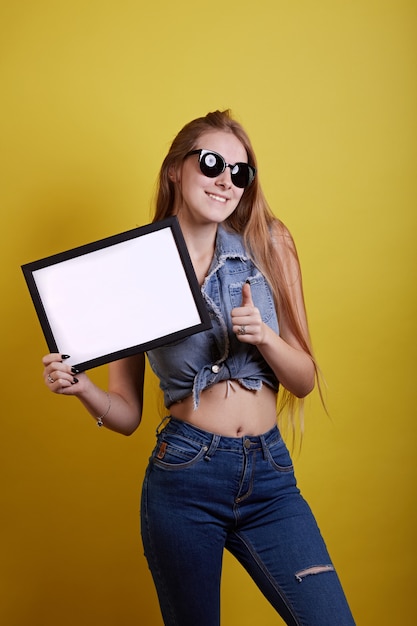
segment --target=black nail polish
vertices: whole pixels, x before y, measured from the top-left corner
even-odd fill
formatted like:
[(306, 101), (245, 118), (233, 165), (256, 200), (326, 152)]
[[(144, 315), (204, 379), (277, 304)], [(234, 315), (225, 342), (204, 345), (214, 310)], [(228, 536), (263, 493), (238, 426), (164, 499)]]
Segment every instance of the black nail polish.
[(73, 365), (71, 368), (71, 372), (74, 374), (78, 374), (79, 372), (79, 370), (74, 367)]
[(75, 384), (79, 382), (77, 378), (75, 377), (74, 376), (72, 384)]
[(64, 361), (65, 360), (71, 357), (69, 356), (71, 355), (63, 354), (62, 354), (61, 357)]

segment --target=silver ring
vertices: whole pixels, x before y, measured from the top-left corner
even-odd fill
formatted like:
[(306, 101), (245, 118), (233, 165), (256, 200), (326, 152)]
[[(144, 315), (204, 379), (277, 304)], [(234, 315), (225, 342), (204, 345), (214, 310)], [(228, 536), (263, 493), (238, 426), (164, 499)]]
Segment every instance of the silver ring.
[(245, 335), (246, 333), (246, 327), (245, 325), (241, 325), (237, 332), (240, 335)]
[(49, 383), (54, 383), (55, 381), (49, 374), (47, 378), (47, 379)]

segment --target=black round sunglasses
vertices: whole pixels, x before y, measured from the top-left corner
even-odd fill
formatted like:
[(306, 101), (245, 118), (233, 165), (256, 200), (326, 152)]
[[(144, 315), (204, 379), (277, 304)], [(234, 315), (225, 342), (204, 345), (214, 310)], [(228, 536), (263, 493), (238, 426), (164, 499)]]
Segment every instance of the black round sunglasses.
[(232, 164), (227, 163), (221, 155), (213, 151), (202, 149), (189, 151), (184, 158), (195, 154), (199, 154), (199, 164), (201, 172), (206, 176), (210, 178), (215, 178), (225, 171), (226, 167), (230, 168), (232, 183), (239, 188), (245, 188), (251, 184), (256, 174), (256, 169), (247, 163), (243, 162)]

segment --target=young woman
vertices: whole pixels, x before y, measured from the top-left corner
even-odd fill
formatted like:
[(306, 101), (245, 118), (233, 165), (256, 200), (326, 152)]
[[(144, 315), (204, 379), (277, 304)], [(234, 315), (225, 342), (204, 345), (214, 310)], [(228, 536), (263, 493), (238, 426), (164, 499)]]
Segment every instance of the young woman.
[[(294, 243), (286, 227), (270, 212), (259, 185), (254, 152), (244, 129), (226, 112), (217, 111), (187, 124), (174, 140), (160, 172), (155, 221), (177, 215), (212, 322), (211, 329), (148, 352), (147, 357), (159, 380), (168, 414), (161, 426), (145, 477), (142, 494), (141, 525), (144, 548), (155, 583), (166, 626), (217, 626), (220, 619), (220, 584), (223, 549), (229, 550), (244, 566), (274, 608), (289, 626), (352, 626), (354, 622), (335, 571), (311, 511), (297, 488), (291, 460), (277, 426), (277, 389), (290, 410), (297, 398), (303, 398), (315, 387), (316, 367), (310, 347), (299, 265)], [(77, 396), (91, 414), (106, 427), (129, 436), (141, 422), (145, 358), (143, 354), (110, 364), (108, 393), (92, 384), (85, 373), (73, 372), (58, 353), (43, 358), (45, 383), (55, 393)], [(176, 302), (166, 302), (166, 316)]]

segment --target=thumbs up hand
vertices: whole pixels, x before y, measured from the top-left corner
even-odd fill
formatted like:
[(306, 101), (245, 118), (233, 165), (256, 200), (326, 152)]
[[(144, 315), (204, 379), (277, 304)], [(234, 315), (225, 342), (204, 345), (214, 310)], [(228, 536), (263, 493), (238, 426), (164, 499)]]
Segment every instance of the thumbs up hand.
[(242, 302), (240, 307), (234, 308), (231, 312), (231, 318), (233, 326), (233, 331), (236, 335), (239, 341), (256, 345), (263, 342), (264, 336), (264, 325), (258, 308), (254, 304), (252, 298), (250, 283), (245, 283), (242, 288)]

